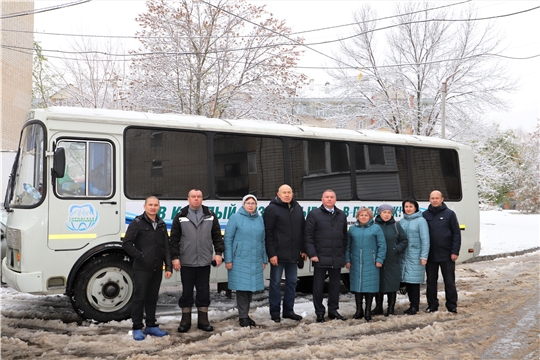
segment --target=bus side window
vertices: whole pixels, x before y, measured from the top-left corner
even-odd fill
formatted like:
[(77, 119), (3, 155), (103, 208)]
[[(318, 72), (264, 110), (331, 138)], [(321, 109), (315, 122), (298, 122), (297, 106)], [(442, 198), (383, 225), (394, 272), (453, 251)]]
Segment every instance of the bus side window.
[(63, 178), (58, 178), (56, 187), (58, 194), (62, 197), (102, 197), (112, 195), (112, 175), (111, 171), (112, 153), (112, 148), (111, 144), (104, 142), (82, 141), (60, 141), (58, 146), (63, 146), (65, 150), (66, 163), (65, 174)]
[(88, 184), (89, 189), (88, 194), (90, 196), (108, 196), (112, 193), (111, 184), (111, 145), (107, 143), (90, 143), (89, 162)]
[(86, 142), (72, 141), (60, 141), (57, 146), (65, 148), (65, 168), (64, 177), (57, 179), (56, 189), (59, 195), (63, 197), (80, 196), (85, 196), (85, 183), (86, 153)]

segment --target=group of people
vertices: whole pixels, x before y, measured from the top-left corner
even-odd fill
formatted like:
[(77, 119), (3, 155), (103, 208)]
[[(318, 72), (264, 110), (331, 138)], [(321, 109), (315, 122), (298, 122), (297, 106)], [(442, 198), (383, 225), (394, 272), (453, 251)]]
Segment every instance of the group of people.
[[(257, 212), (257, 197), (249, 193), (242, 200), (242, 207), (229, 218), (223, 239), (217, 216), (207, 207), (202, 205), (203, 193), (195, 188), (188, 193), (188, 204), (174, 217), (169, 239), (165, 223), (158, 217), (159, 201), (154, 195), (147, 198), (144, 205), (145, 212), (131, 221), (123, 241), (123, 248), (133, 258), (134, 284), (132, 315), (134, 340), (143, 340), (145, 335), (164, 336), (168, 333), (158, 328), (155, 315), (158, 294), (164, 265), (166, 278), (172, 277), (172, 269), (181, 272), (182, 294), (178, 302), (183, 314), (177, 331), (186, 333), (191, 327), (192, 306), (196, 305), (198, 312), (197, 328), (206, 331), (214, 330), (208, 319), (210, 265), (219, 266), (223, 261), (228, 271), (228, 287), (235, 291), (240, 325), (244, 327), (257, 325), (248, 315), (253, 292), (264, 290), (264, 270), (270, 262), (269, 309), (271, 319), (278, 323), (283, 318), (299, 321), (302, 317), (294, 312), (294, 305), (298, 267), (309, 258), (313, 265), (313, 301), (317, 322), (325, 322), (326, 309), (323, 304), (324, 285), (328, 276), (328, 319), (347, 320), (338, 312), (341, 270), (345, 266), (350, 272), (350, 291), (355, 294), (356, 312), (352, 318), (370, 321), (373, 315), (383, 314), (383, 298), (387, 296), (386, 316), (393, 315), (398, 290), (405, 288), (411, 305), (404, 313), (411, 315), (418, 313), (420, 298), (420, 285), (427, 274), (427, 312), (438, 311), (437, 284), (440, 267), (444, 279), (447, 310), (457, 313), (457, 292), (455, 284), (455, 266), (461, 243), (460, 230), (455, 213), (446, 207), (442, 194), (436, 190), (430, 194), (430, 207), (422, 213), (415, 199), (409, 198), (402, 202), (404, 217), (398, 222), (393, 218), (394, 208), (388, 204), (380, 204), (376, 218), (370, 208), (361, 208), (356, 215), (357, 222), (348, 229), (346, 213), (335, 206), (337, 198), (333, 190), (324, 190), (321, 206), (309, 212), (306, 218), (289, 185), (284, 184), (266, 207), (262, 216)], [(283, 273), (285, 278), (283, 299), (281, 295), (281, 285)], [(146, 313), (146, 326), (143, 331), (143, 313)], [(372, 309), (373, 297), (377, 305)]]

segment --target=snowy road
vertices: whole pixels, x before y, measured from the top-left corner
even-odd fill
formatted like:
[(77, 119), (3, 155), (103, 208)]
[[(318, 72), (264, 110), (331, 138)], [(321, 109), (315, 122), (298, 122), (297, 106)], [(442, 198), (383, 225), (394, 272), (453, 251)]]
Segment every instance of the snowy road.
[[(300, 323), (285, 319), (278, 325), (269, 319), (266, 293), (255, 295), (251, 316), (259, 326), (249, 329), (238, 327), (234, 301), (215, 293), (212, 303), (210, 318), (216, 331), (207, 333), (194, 329), (184, 335), (176, 332), (180, 313), (175, 305), (178, 294), (175, 289), (165, 289), (160, 297), (159, 322), (171, 335), (161, 339), (149, 338), (141, 342), (134, 342), (129, 335), (131, 321), (96, 324), (83, 321), (74, 314), (66, 296), (34, 296), (18, 293), (8, 288), (1, 288), (2, 309), (1, 313), (2, 359), (24, 359), (37, 357), (45, 359), (231, 359), (336, 359), (340, 358), (377, 359), (540, 359), (538, 327), (540, 255), (539, 251), (516, 257), (458, 265), (456, 274), (459, 293), (459, 311), (458, 315), (443, 310), (433, 314), (420, 313), (415, 316), (401, 315), (408, 305), (406, 296), (398, 295), (397, 316), (377, 316), (368, 324), (364, 320), (330, 321), (323, 324), (316, 323), (310, 296), (299, 294), (295, 309), (305, 317)], [(342, 294), (340, 301), (340, 312), (349, 319), (355, 311), (353, 294)], [(440, 301), (445, 296), (440, 283)], [(421, 308), (425, 307), (424, 288)]]
[[(401, 315), (409, 304), (406, 296), (398, 295), (396, 307), (397, 316), (390, 317), (376, 316), (370, 324), (362, 320), (330, 321), (323, 324), (316, 323), (310, 295), (297, 294), (295, 311), (305, 317), (300, 323), (288, 319), (276, 324), (269, 319), (267, 291), (254, 296), (251, 316), (259, 325), (253, 329), (239, 328), (234, 300), (213, 291), (210, 318), (215, 330), (212, 334), (193, 329), (184, 335), (176, 332), (180, 315), (176, 302), (179, 295), (179, 288), (164, 288), (160, 295), (158, 320), (162, 328), (170, 332), (170, 336), (161, 339), (149, 338), (141, 342), (134, 342), (130, 335), (131, 321), (96, 324), (81, 320), (74, 312), (66, 296), (33, 296), (2, 287), (0, 292), (1, 308), (1, 359), (166, 359), (386, 359), (540, 359), (539, 293), (540, 251), (532, 253), (511, 257), (458, 265), (456, 273), (459, 296), (459, 312), (456, 316), (443, 310), (433, 314), (420, 313), (414, 316)], [(540, 216), (519, 214), (513, 211), (481, 211), (481, 227), (482, 255), (486, 259), (497, 254), (525, 252), (540, 246)], [(353, 294), (342, 294), (340, 298), (340, 313), (350, 319), (355, 311)], [(425, 290), (422, 286), (421, 308), (425, 309)], [(441, 282), (439, 288), (439, 298), (444, 304), (444, 293)]]

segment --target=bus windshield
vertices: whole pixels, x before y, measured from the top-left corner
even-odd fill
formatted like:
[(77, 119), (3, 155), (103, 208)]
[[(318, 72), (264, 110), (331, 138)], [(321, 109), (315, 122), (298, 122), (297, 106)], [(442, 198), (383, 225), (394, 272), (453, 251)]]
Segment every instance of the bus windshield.
[(45, 144), (44, 139), (44, 130), (42, 124), (34, 123), (25, 127), (22, 132), (20, 144), (11, 174), (7, 192), (6, 201), (10, 207), (27, 207), (34, 206), (41, 202), (43, 193), (44, 179), (44, 148)]

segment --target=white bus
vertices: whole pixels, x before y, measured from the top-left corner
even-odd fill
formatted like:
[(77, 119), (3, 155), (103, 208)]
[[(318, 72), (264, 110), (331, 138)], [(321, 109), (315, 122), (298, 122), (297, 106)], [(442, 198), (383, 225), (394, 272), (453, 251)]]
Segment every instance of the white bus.
[[(374, 131), (334, 129), (249, 120), (227, 120), (175, 114), (151, 114), (106, 110), (58, 107), (30, 111), (22, 128), (19, 149), (12, 168), (4, 203), (7, 212), (7, 252), (2, 264), (2, 278), (11, 287), (19, 291), (34, 294), (66, 294), (80, 317), (100, 321), (121, 320), (129, 317), (132, 292), (131, 260), (122, 250), (121, 239), (129, 222), (143, 211), (144, 198), (155, 194), (161, 201), (160, 215), (169, 226), (176, 213), (187, 204), (187, 192), (193, 188), (201, 189), (205, 197), (204, 203), (216, 213), (224, 230), (228, 219), (241, 205), (240, 200), (247, 192), (258, 196), (261, 215), (281, 184), (290, 184), (305, 214), (319, 206), (323, 190), (330, 188), (337, 192), (337, 206), (345, 211), (350, 225), (355, 221), (354, 214), (359, 207), (367, 206), (375, 210), (383, 202), (393, 204), (397, 219), (402, 216), (401, 201), (409, 196), (416, 198), (424, 210), (427, 206), (430, 190), (442, 190), (447, 205), (456, 212), (462, 228), (461, 262), (479, 254), (479, 211), (472, 151), (469, 147), (447, 140)], [(226, 288), (227, 274), (224, 266), (212, 268), (211, 277), (221, 291)], [(310, 279), (313, 270), (309, 261), (300, 272), (299, 279)], [(180, 283), (180, 273), (174, 272), (173, 277), (162, 284)]]

